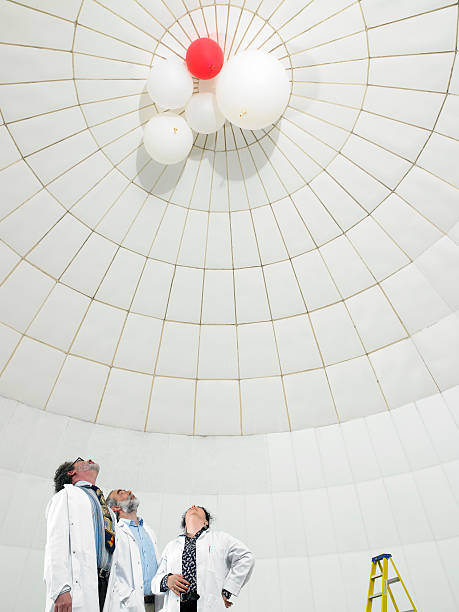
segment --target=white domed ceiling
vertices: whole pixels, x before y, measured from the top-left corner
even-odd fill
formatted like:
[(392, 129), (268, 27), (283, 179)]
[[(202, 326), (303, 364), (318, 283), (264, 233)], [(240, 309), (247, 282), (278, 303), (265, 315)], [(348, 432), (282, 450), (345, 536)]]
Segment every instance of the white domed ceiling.
[[(105, 424), (141, 430), (193, 434), (244, 434), (285, 431), (340, 422), (397, 407), (459, 383), (459, 205), (456, 188), (459, 181), (459, 67), (456, 61), (458, 4), (439, 0), (311, 0), (241, 0), (232, 2), (199, 0), (24, 0), (20, 2), (0, 1), (1, 200), (0, 205), (0, 393), (48, 411)], [(216, 135), (198, 136), (185, 163), (165, 167), (150, 160), (142, 144), (142, 127), (157, 111), (144, 88), (154, 58), (185, 55), (187, 47), (197, 36), (217, 37), (227, 56), (252, 46), (271, 53), (284, 64), (291, 80), (291, 97), (283, 118), (269, 130), (243, 131), (228, 123)]]

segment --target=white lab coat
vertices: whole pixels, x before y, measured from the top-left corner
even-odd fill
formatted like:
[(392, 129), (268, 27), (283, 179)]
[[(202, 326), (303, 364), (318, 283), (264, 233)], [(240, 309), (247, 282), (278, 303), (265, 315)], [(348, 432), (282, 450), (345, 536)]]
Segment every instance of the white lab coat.
[[(226, 610), (221, 592), (225, 589), (237, 596), (250, 577), (254, 564), (254, 557), (244, 544), (227, 533), (215, 531), (208, 529), (199, 536), (196, 543), (197, 587), (200, 598), (197, 602), (197, 612), (222, 612)], [(152, 591), (160, 594), (160, 582), (167, 573), (182, 574), (182, 555), (184, 547), (184, 536), (179, 536), (167, 545), (162, 556), (157, 573), (152, 582)], [(180, 601), (178, 596), (169, 589), (164, 598), (163, 612), (180, 612)]]
[[(140, 552), (133, 534), (128, 524), (121, 519), (118, 523), (118, 539), (117, 543), (118, 557), (116, 576), (120, 600), (120, 609), (124, 612), (144, 612), (145, 608), (144, 601), (144, 590), (143, 577)], [(151, 528), (143, 522), (143, 526), (152, 541), (158, 563), (160, 558), (157, 546), (157, 539), (155, 534)]]
[[(47, 535), (44, 565), (44, 580), (46, 584), (46, 603), (45, 612), (53, 612), (55, 600), (65, 585), (71, 586), (72, 612), (99, 612), (97, 568), (97, 563), (91, 503), (86, 493), (75, 485), (65, 485), (63, 489), (54, 495), (48, 504), (46, 511), (47, 525)], [(117, 560), (117, 544), (114, 553), (104, 608), (104, 612), (119, 612), (120, 608), (116, 582), (114, 578)], [(114, 525), (117, 520), (113, 514)]]

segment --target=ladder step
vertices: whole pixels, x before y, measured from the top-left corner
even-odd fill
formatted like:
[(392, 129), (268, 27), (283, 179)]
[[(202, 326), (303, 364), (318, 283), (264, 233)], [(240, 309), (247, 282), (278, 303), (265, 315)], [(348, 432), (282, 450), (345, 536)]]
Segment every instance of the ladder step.
[[(395, 583), (400, 582), (400, 578), (398, 577), (394, 577), (387, 580), (388, 584), (392, 584)], [(405, 612), (409, 612), (411, 611), (407, 611)]]
[(369, 578), (372, 580), (376, 580), (375, 579), (382, 577), (382, 573), (378, 573), (378, 574), (373, 575)]
[(382, 592), (378, 593), (377, 593), (370, 596), (369, 599), (371, 600), (382, 596)]

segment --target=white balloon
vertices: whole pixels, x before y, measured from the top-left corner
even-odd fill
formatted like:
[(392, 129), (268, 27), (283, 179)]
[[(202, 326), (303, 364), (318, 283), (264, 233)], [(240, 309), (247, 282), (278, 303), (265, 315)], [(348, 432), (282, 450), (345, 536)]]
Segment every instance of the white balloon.
[(198, 93), (193, 95), (187, 104), (185, 110), (185, 116), (188, 123), (191, 128), (198, 133), (209, 134), (217, 131), (225, 124), (225, 117), (220, 111), (217, 105), (216, 96), (212, 93), (206, 92), (204, 93)]
[(174, 109), (183, 108), (191, 97), (193, 92), (193, 79), (186, 66), (182, 61), (171, 59), (154, 62), (147, 81), (147, 90), (153, 101), (163, 108)]
[(286, 70), (270, 53), (250, 49), (234, 55), (223, 67), (219, 75), (216, 90), (217, 103), (221, 111), (228, 120), (241, 128), (254, 130), (264, 128), (277, 121), (284, 111), (289, 99), (290, 85)]
[(191, 149), (193, 142), (193, 135), (191, 130), (186, 121), (180, 116), (173, 113), (156, 114), (147, 124), (144, 133), (144, 146), (150, 156), (156, 161), (163, 164), (172, 164), (177, 163), (185, 159), (188, 155)]

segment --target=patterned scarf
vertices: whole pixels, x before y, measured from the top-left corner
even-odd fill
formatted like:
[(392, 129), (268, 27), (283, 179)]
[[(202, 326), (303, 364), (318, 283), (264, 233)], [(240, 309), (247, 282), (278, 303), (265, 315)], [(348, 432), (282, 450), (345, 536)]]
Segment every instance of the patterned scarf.
[(96, 485), (92, 485), (88, 488), (90, 488), (95, 492), (101, 506), (103, 517), (105, 537), (105, 547), (109, 553), (113, 553), (115, 546), (115, 529), (109, 509), (107, 503), (101, 490)]

